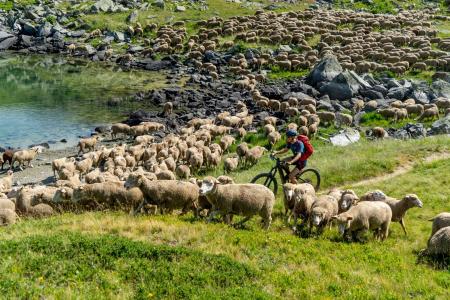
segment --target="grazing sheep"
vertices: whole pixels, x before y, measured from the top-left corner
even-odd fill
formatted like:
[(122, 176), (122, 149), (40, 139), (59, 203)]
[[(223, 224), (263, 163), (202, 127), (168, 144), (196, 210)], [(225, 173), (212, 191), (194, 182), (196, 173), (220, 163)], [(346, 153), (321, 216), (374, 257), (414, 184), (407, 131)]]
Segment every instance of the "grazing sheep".
[(142, 136), (137, 136), (135, 139), (135, 143), (136, 145), (149, 144), (153, 142), (154, 142), (155, 138), (154, 136), (148, 135), (144, 135)]
[(420, 256), (426, 256), (424, 255), (431, 256), (450, 256), (450, 225), (439, 230), (429, 238), (427, 248), (420, 252)]
[(10, 191), (12, 187), (13, 181), (13, 171), (11, 170), (9, 170), (6, 175), (6, 176), (0, 179), (0, 193), (6, 193)]
[(47, 204), (42, 203), (34, 206), (31, 206), (28, 211), (28, 215), (33, 217), (35, 218), (39, 218), (48, 217), (52, 215), (53, 215), (54, 212), (52, 207), (51, 206)]
[(268, 150), (263, 147), (259, 146), (256, 146), (248, 150), (245, 157), (246, 159), (246, 164), (249, 163), (247, 164), (253, 165), (257, 163), (258, 161), (263, 155), (263, 154)]
[(377, 139), (382, 139), (388, 136), (388, 135), (385, 129), (381, 127), (374, 127), (372, 130), (372, 136)]
[(317, 233), (321, 234), (326, 226), (329, 225), (331, 226), (331, 217), (337, 215), (338, 211), (338, 201), (333, 197), (329, 195), (320, 195), (314, 202), (311, 208), (310, 225), (309, 229), (311, 233), (313, 227), (317, 227)]
[(413, 105), (408, 105), (405, 107), (407, 111), (408, 115), (412, 115), (414, 114), (419, 116), (423, 114), (424, 110), (424, 106), (421, 104), (411, 104)]
[(337, 213), (341, 213), (349, 210), (352, 206), (356, 205), (359, 200), (358, 196), (356, 194), (353, 190), (346, 190), (342, 192), (341, 196), (338, 200), (339, 208), (339, 212)]
[(79, 141), (78, 145), (79, 149), (78, 154), (83, 153), (85, 153), (86, 148), (89, 151), (95, 151), (95, 146), (99, 140), (101, 138), (98, 136), (93, 136), (93, 137), (82, 139)]
[(303, 184), (295, 184), (287, 183), (283, 185), (284, 197), (285, 216), (287, 217), (287, 222), (291, 221), (290, 220), (289, 211), (293, 214), (294, 220), (294, 232), (296, 228), (298, 216), (301, 216), (305, 223), (308, 221), (311, 210), (311, 207), (315, 199), (315, 191), (313, 186), (307, 183)]
[(435, 103), (439, 110), (445, 111), (446, 109), (450, 108), (450, 99), (444, 98), (438, 98)]
[(14, 211), (15, 211), (15, 203), (9, 199), (1, 198), (0, 196), (0, 209), (10, 209)]
[(383, 202), (362, 202), (357, 205), (352, 207), (347, 211), (333, 217), (331, 218), (337, 220), (338, 224), (339, 232), (344, 236), (351, 234), (354, 240), (362, 241), (362, 236), (366, 231), (370, 230), (374, 231), (374, 237), (383, 241), (388, 237), (389, 227), (392, 216), (392, 212), (389, 206)]
[(249, 150), (248, 144), (244, 142), (242, 142), (237, 146), (236, 151), (237, 154), (239, 159), (239, 162), (242, 162), (245, 158)]
[(111, 126), (111, 136), (114, 140), (116, 138), (118, 134), (122, 134), (126, 137), (130, 135), (131, 133), (131, 128), (129, 125), (120, 123), (116, 123)]
[(75, 169), (80, 172), (80, 176), (82, 176), (88, 173), (91, 169), (93, 165), (93, 163), (92, 159), (88, 158), (85, 159), (77, 162), (75, 162)]
[(226, 173), (234, 171), (238, 168), (239, 160), (239, 158), (237, 157), (229, 157), (224, 160), (224, 170)]
[(117, 207), (134, 208), (143, 201), (144, 197), (142, 192), (137, 188), (126, 189), (119, 184), (108, 182), (101, 183), (87, 184), (79, 187), (73, 190), (73, 195), (72, 199), (74, 203), (91, 208), (102, 208)]
[(351, 115), (338, 112), (336, 114), (336, 123), (337, 127), (341, 127), (342, 125), (347, 126), (351, 126), (353, 121), (353, 117)]
[(186, 180), (190, 178), (190, 170), (189, 166), (185, 165), (180, 165), (176, 168), (175, 172), (178, 178), (180, 179), (184, 179)]
[(14, 153), (14, 151), (10, 149), (7, 149), (2, 155), (2, 163), (1, 170), (3, 170), (4, 166), (4, 165), (7, 161), (11, 170), (12, 166), (12, 161)]
[(164, 115), (168, 116), (168, 115), (172, 114), (173, 110), (173, 106), (172, 102), (166, 102), (164, 105), (163, 112), (164, 110)]
[(220, 213), (223, 215), (226, 223), (230, 225), (230, 215), (236, 214), (246, 216), (239, 224), (242, 225), (253, 216), (259, 214), (262, 218), (264, 223), (264, 227), (267, 231), (271, 223), (272, 217), (271, 217), (273, 206), (275, 202), (275, 196), (271, 190), (264, 186), (256, 184), (233, 184), (221, 185), (214, 177), (206, 177), (203, 181), (200, 191), (201, 195), (206, 196), (208, 200), (213, 206), (210, 218), (215, 214)]
[(141, 204), (139, 208), (135, 210), (135, 213), (139, 211), (146, 204), (153, 204), (158, 206), (163, 214), (166, 209), (170, 212), (175, 209), (182, 209), (182, 213), (186, 213), (188, 209), (192, 209), (196, 217), (198, 214), (198, 207), (199, 189), (197, 185), (187, 182), (173, 180), (161, 181), (160, 180), (154, 181), (149, 180), (142, 175), (139, 175), (132, 181), (126, 183), (127, 188), (137, 187), (143, 192), (145, 200)]
[(431, 219), (429, 219), (429, 221), (433, 221), (432, 227), (432, 231), (431, 236), (432, 236), (440, 229), (444, 227), (450, 226), (450, 213), (444, 212), (437, 215)]
[(19, 162), (19, 166), (20, 170), (23, 170), (22, 166), (24, 166), (26, 161), (28, 163), (28, 167), (33, 167), (32, 163), (31, 162), (37, 155), (38, 154), (42, 152), (42, 149), (39, 147), (35, 147), (37, 148), (32, 148), (28, 150), (22, 150), (15, 152), (12, 159), (12, 163), (11, 167), (14, 167), (15, 162)]
[(6, 226), (10, 225), (15, 224), (16, 221), (18, 217), (15, 211), (10, 209), (0, 209), (0, 226)]
[(336, 117), (336, 116), (333, 112), (319, 111), (321, 112), (317, 112), (317, 115), (320, 119), (321, 123), (325, 125), (325, 124), (330, 125), (335, 121)]
[(281, 140), (281, 134), (279, 132), (275, 131), (273, 132), (271, 132), (268, 136), (268, 140), (270, 145), (272, 146), (277, 143), (277, 142)]
[(429, 108), (424, 110), (424, 111), (417, 120), (420, 121), (426, 120), (427, 119), (431, 119), (431, 120), (435, 119), (439, 119), (439, 112), (437, 107), (431, 107)]
[(71, 157), (72, 158), (68, 158), (64, 157), (65, 158), (56, 159), (52, 161), (52, 169), (55, 179), (56, 177), (56, 172), (57, 172), (63, 169), (66, 165), (67, 164), (72, 164), (75, 162), (75, 158)]

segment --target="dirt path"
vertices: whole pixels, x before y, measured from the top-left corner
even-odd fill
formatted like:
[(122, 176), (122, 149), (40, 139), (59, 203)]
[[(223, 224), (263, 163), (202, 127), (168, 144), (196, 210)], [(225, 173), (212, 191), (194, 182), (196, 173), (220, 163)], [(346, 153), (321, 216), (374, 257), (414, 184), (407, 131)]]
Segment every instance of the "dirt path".
[(409, 162), (400, 166), (391, 173), (378, 176), (366, 179), (356, 182), (347, 184), (337, 187), (337, 189), (343, 189), (348, 186), (355, 187), (368, 185), (377, 183), (397, 177), (407, 173), (413, 170), (415, 166), (416, 166), (420, 163), (430, 163), (435, 161), (449, 159), (450, 157), (450, 152), (442, 152), (438, 153), (434, 153), (418, 162)]

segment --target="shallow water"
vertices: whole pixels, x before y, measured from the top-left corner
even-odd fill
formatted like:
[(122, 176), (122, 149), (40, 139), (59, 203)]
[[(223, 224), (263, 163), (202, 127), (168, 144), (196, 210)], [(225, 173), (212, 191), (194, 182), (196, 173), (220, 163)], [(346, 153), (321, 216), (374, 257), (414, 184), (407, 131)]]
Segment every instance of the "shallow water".
[[(90, 134), (95, 126), (107, 124), (124, 119), (125, 114), (138, 108), (136, 104), (126, 101), (118, 107), (112, 107), (107, 105), (108, 100), (129, 95), (142, 90), (163, 86), (164, 78), (162, 73), (139, 71), (124, 71), (116, 66), (97, 64), (80, 60), (68, 60), (59, 56), (26, 56), (7, 54), (1, 54), (0, 59), (0, 147), (25, 148), (32, 144), (53, 141), (51, 148), (56, 149), (74, 145), (80, 136), (85, 136)], [(60, 139), (67, 139), (68, 143), (60, 143)]]

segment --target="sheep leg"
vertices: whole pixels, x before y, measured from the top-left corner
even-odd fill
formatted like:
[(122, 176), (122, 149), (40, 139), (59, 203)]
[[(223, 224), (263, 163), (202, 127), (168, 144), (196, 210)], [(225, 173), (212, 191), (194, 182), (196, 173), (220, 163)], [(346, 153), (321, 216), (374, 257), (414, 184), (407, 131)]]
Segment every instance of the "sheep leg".
[(132, 215), (134, 216), (139, 212), (140, 212), (145, 204), (145, 200), (144, 199), (141, 203), (136, 209), (132, 210)]
[(405, 225), (404, 219), (402, 218), (399, 222), (405, 234), (406, 235), (407, 235), (407, 231)]
[(217, 210), (213, 210), (213, 208), (210, 212), (209, 216), (206, 222), (209, 223), (211, 222), (214, 217), (218, 214), (219, 214), (219, 211)]

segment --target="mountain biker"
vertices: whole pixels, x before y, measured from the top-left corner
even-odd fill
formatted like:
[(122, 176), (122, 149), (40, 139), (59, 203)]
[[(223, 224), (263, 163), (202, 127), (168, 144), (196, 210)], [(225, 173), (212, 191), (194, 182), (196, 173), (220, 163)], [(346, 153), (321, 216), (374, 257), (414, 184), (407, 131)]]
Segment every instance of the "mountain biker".
[(294, 184), (297, 184), (297, 176), (306, 165), (307, 163), (307, 157), (301, 157), (305, 152), (305, 146), (303, 142), (297, 138), (298, 134), (294, 129), (289, 129), (286, 133), (286, 147), (278, 151), (273, 152), (273, 155), (277, 155), (285, 153), (291, 150), (293, 154), (293, 156), (288, 157), (282, 160), (289, 165), (295, 165), (295, 167), (289, 174), (289, 181)]

